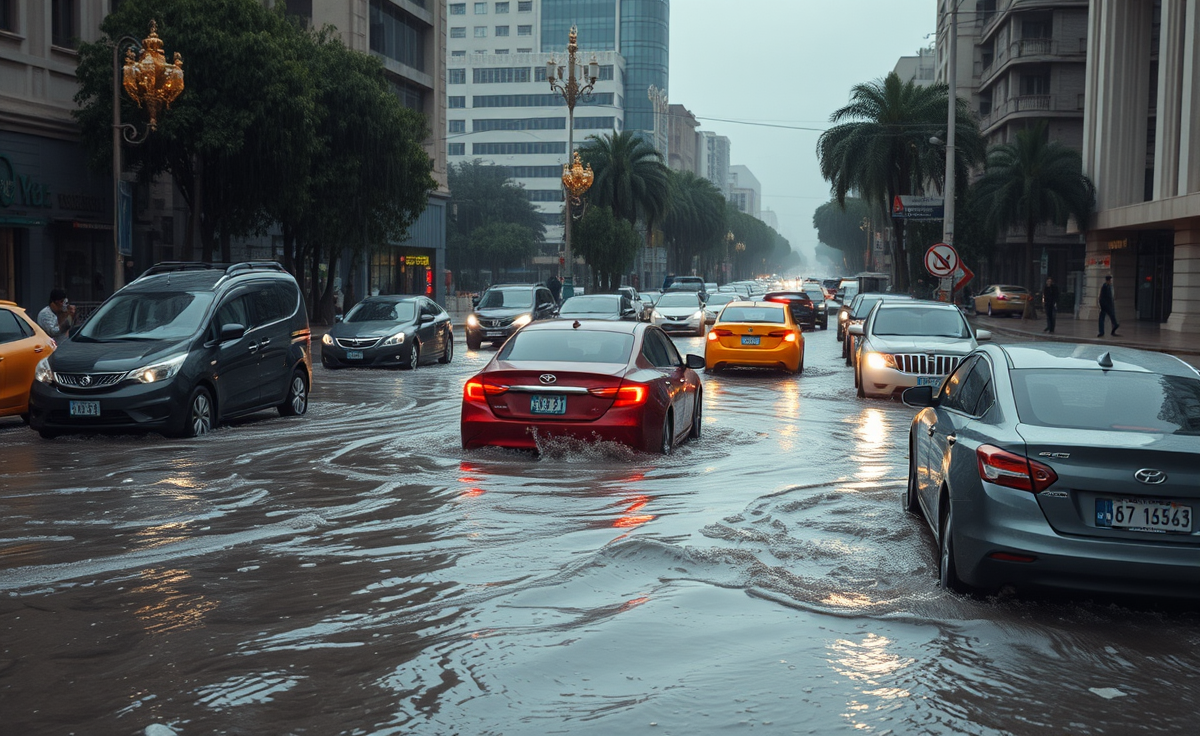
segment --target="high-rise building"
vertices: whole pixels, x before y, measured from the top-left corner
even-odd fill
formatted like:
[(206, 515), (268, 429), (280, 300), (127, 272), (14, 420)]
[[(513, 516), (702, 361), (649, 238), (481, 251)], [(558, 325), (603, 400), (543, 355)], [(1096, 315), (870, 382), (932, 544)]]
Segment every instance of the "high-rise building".
[(709, 131), (698, 131), (699, 148), (697, 159), (698, 169), (697, 173), (712, 182), (725, 198), (729, 197), (730, 139)]
[(893, 70), (902, 82), (912, 82), (918, 86), (930, 86), (935, 82), (936, 72), (935, 51), (934, 47), (918, 49), (916, 56), (903, 56), (899, 58)]
[(748, 167), (741, 165), (733, 165), (729, 167), (728, 184), (728, 198), (737, 208), (741, 212), (761, 219), (761, 201), (762, 195), (761, 184)]
[(1105, 275), (1112, 274), (1119, 321), (1161, 322), (1164, 330), (1200, 334), (1200, 95), (1200, 1), (1191, 0), (1093, 0), (1087, 28), (1087, 62), (1083, 142), (1084, 168), (1097, 187), (1096, 211), (1086, 235), (1085, 283), (1080, 317), (1095, 319), (1097, 294)]

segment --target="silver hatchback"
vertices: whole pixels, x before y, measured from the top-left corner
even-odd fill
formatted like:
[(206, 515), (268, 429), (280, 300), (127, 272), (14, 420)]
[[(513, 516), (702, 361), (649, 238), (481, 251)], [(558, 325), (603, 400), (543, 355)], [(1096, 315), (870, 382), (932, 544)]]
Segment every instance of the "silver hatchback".
[(1007, 585), (1200, 598), (1200, 395), (1200, 374), (1182, 361), (1163, 354), (1090, 345), (1035, 343), (1005, 346), (987, 345), (971, 353), (938, 389), (919, 387), (904, 391), (904, 403), (922, 408), (911, 424), (908, 484), (904, 499), (906, 510), (924, 516), (939, 543), (941, 583), (951, 590), (994, 589)]

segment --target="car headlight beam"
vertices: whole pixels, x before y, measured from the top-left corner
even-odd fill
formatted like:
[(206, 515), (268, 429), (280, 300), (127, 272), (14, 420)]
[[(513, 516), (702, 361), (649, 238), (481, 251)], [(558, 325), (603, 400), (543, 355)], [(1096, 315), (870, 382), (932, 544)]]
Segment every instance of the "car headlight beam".
[(55, 382), (54, 374), (49, 364), (50, 357), (40, 359), (35, 368), (35, 380), (52, 386)]
[(403, 344), (407, 336), (405, 332), (401, 331), (390, 336), (383, 341), (382, 346), (385, 347)]
[(513, 322), (514, 326), (519, 328), (529, 324), (532, 320), (532, 314), (522, 314), (515, 318)]
[(327, 346), (332, 346), (334, 343), (334, 339), (327, 332), (322, 338), (322, 343)]
[(478, 327), (479, 325), (478, 318), (473, 314), (469, 314), (466, 319), (466, 324), (471, 327)]
[(160, 362), (143, 367), (129, 372), (126, 377), (144, 384), (166, 381), (174, 377), (179, 371), (188, 355), (184, 353)]
[(887, 368), (895, 368), (896, 365), (894, 355), (874, 352), (868, 352), (865, 357), (866, 363), (869, 368), (877, 370)]

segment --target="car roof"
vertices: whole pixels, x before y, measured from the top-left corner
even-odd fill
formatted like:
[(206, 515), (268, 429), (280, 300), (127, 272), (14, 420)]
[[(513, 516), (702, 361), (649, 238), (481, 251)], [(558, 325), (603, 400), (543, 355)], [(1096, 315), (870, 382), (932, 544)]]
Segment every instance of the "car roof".
[(226, 283), (241, 283), (249, 278), (258, 279), (281, 280), (294, 282), (292, 275), (276, 262), (244, 262), (233, 264), (216, 264), (196, 262), (165, 262), (156, 264), (121, 290), (135, 292), (157, 292), (167, 288), (173, 291), (215, 291)]
[(1100, 363), (1101, 357), (1107, 353), (1114, 364), (1108, 370), (1150, 373), (1200, 379), (1200, 372), (1178, 358), (1164, 353), (1103, 345), (1050, 342), (1031, 342), (988, 346), (988, 352), (998, 352), (1003, 355), (1011, 368), (1019, 370), (1028, 369), (1106, 370)]
[(374, 301), (401, 302), (416, 302), (426, 297), (419, 295), (375, 295), (364, 298), (362, 302)]
[(571, 297), (567, 300), (583, 297), (584, 298), (596, 298), (601, 297), (613, 299), (621, 299), (628, 298), (625, 294), (606, 292), (604, 293), (598, 293), (578, 294)]
[(495, 284), (488, 287), (488, 290), (498, 289), (535, 288), (542, 285), (538, 284), (520, 283), (509, 283), (507, 284)]
[(932, 307), (941, 309), (958, 311), (958, 306), (949, 303), (930, 300), (920, 300), (905, 296), (903, 299), (885, 299), (877, 305), (877, 309), (889, 309), (910, 308), (917, 306), (924, 308)]
[(780, 302), (770, 302), (758, 300), (743, 300), (727, 303), (727, 307), (737, 306), (738, 307), (760, 307), (780, 309), (784, 309), (787, 305)]
[[(562, 319), (556, 320), (536, 321), (522, 328), (518, 334), (530, 332), (549, 330), (570, 331), (586, 329), (594, 331), (603, 331), (633, 334), (641, 327), (648, 326), (643, 323), (633, 322), (615, 322), (600, 320), (576, 319), (578, 320)], [(576, 322), (581, 326), (578, 328), (573, 327)]]

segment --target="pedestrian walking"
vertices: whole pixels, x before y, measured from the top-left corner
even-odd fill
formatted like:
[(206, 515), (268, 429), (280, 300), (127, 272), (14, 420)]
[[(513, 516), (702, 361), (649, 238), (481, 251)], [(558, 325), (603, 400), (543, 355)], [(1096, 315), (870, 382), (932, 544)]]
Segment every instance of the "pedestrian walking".
[(1056, 324), (1057, 305), (1059, 297), (1059, 289), (1052, 278), (1047, 277), (1042, 296), (1046, 319), (1046, 327), (1044, 331), (1052, 334), (1055, 330)]
[(62, 289), (57, 288), (51, 290), (48, 305), (39, 312), (37, 319), (39, 325), (49, 336), (56, 337), (68, 332), (73, 322), (77, 307), (69, 304), (66, 291)]
[(1118, 323), (1115, 310), (1115, 303), (1111, 275), (1107, 275), (1104, 283), (1099, 292), (1098, 303), (1099, 308), (1098, 337), (1103, 337), (1105, 333), (1105, 316), (1109, 318), (1112, 324), (1111, 336), (1117, 336)]
[(546, 285), (550, 292), (556, 304), (561, 306), (562, 300), (561, 296), (563, 283), (561, 277), (552, 274), (548, 279)]

